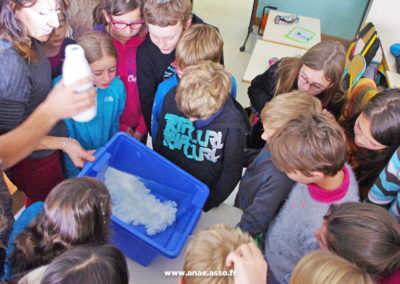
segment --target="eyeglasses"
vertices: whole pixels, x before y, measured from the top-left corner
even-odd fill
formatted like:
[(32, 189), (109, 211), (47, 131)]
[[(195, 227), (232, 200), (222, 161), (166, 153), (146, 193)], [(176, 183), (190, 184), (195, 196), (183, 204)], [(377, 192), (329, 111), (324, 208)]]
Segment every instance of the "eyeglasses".
[(313, 88), (317, 90), (321, 91), (326, 88), (326, 87), (319, 85), (321, 84), (315, 83), (310, 81), (306, 75), (307, 74), (304, 74), (301, 70), (298, 75), (302, 80)]
[(123, 22), (115, 21), (111, 18), (111, 24), (117, 29), (126, 29), (128, 27), (137, 28), (141, 27), (144, 23), (144, 20), (143, 20), (136, 22), (127, 23)]

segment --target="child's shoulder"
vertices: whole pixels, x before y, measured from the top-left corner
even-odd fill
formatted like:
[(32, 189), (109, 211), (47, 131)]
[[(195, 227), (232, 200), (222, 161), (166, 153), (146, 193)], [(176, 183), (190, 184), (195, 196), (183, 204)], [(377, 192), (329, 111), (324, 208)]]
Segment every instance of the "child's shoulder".
[(171, 109), (176, 109), (179, 114), (184, 116), (179, 110), (177, 106), (176, 99), (175, 101), (177, 90), (177, 86), (172, 86), (170, 89), (165, 91), (165, 95), (163, 97), (160, 92), (159, 97), (158, 95), (157, 100), (158, 104), (162, 97), (162, 105), (169, 111), (173, 110)]
[(172, 88), (178, 85), (178, 81), (176, 73), (167, 79), (163, 81), (159, 84), (157, 92), (158, 91), (164, 91), (164, 92), (168, 91)]
[(343, 169), (348, 176), (349, 181), (347, 182), (349, 183), (347, 192), (344, 199), (343, 201), (358, 201), (360, 197), (359, 196), (359, 186), (354, 172), (350, 165), (346, 163), (343, 168)]
[(248, 122), (248, 117), (240, 103), (231, 97), (229, 97), (223, 108), (221, 115), (219, 116), (221, 121), (227, 121), (232, 122), (232, 127), (230, 128), (242, 128), (249, 129), (250, 126)]
[(116, 76), (111, 82), (109, 88), (115, 89), (118, 90), (122, 90), (126, 91), (125, 87), (122, 81), (119, 77)]

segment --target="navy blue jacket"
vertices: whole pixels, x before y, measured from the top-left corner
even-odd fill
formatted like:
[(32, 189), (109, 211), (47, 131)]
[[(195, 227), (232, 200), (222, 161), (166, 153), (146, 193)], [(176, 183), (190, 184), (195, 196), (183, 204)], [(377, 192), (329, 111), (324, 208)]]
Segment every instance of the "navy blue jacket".
[(163, 104), (154, 149), (159, 153), (207, 185), (211, 191), (203, 210), (208, 210), (219, 205), (227, 198), (241, 178), (244, 149), (246, 142), (246, 136), (248, 132), (248, 127), (242, 113), (234, 99), (230, 97), (224, 106), (215, 114), (210, 119), (204, 120), (190, 121), (177, 107), (175, 100), (176, 86), (165, 96)]

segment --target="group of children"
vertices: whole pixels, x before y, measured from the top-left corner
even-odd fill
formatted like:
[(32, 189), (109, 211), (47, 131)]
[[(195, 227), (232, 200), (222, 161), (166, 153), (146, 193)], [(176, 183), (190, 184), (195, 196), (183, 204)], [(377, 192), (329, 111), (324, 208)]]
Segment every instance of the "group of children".
[[(217, 29), (205, 23), (191, 12), (191, 0), (103, 0), (93, 11), (94, 29), (75, 39), (84, 50), (92, 72), (92, 79), (97, 91), (97, 116), (89, 122), (77, 122), (69, 118), (57, 124), (41, 147), (26, 160), (9, 169), (7, 174), (27, 196), (27, 206), (37, 201), (45, 201), (31, 205), (16, 222), (7, 245), (4, 276), (11, 283), (19, 281), (51, 283), (71, 283), (101, 279), (105, 283), (127, 283), (129, 278), (124, 257), (117, 249), (108, 244), (111, 202), (107, 188), (99, 181), (89, 178), (74, 178), (83, 164), (118, 131), (123, 131), (144, 143), (151, 135), (154, 150), (206, 184), (211, 192), (202, 210), (207, 211), (220, 205), (240, 183), (234, 205), (244, 210), (237, 229), (219, 225), (201, 231), (193, 237), (189, 244), (183, 269), (187, 271), (238, 271), (236, 277), (181, 277), (182, 283), (238, 283), (374, 283), (395, 283), (400, 267), (400, 231), (397, 221), (385, 210), (375, 205), (359, 203), (360, 199), (368, 197), (369, 202), (389, 207), (392, 215), (399, 217), (399, 153), (394, 151), (400, 146), (400, 91), (396, 89), (374, 92), (355, 113), (342, 112), (346, 103), (340, 90), (341, 77), (345, 67), (345, 49), (340, 43), (323, 41), (310, 49), (301, 57), (281, 59), (252, 81), (248, 91), (251, 103), (256, 112), (256, 121), (251, 127), (245, 110), (236, 100), (236, 79), (223, 68), (223, 40)], [(68, 3), (60, 0), (58, 22), (48, 40), (41, 43), (32, 39), (38, 62), (44, 65), (43, 52), (51, 64), (53, 85), (62, 80), (61, 68), (64, 58), (64, 46), (74, 42), (66, 37), (68, 25)], [(6, 120), (0, 115), (0, 132), (13, 127), (18, 117), (16, 105), (3, 112), (15, 120)], [(34, 8), (43, 9), (43, 0), (35, 0), (28, 6), (21, 2), (15, 15), (21, 18), (20, 10)], [(45, 72), (29, 73), (30, 79), (38, 80)], [(8, 41), (1, 41), (1, 48), (10, 51)], [(28, 101), (29, 112), (39, 100)], [(61, 165), (57, 149), (64, 152)], [(371, 189), (366, 195), (359, 189)], [(41, 39), (32, 32), (32, 38)], [(50, 89), (46, 81), (44, 89)]]

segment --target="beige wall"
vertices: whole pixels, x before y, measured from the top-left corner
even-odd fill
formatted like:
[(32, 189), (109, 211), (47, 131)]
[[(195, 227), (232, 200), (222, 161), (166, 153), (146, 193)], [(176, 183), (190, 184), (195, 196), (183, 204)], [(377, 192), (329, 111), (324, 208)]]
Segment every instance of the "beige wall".
[(366, 17), (365, 22), (373, 22), (377, 29), (379, 34), (383, 34), (388, 35), (392, 38), (397, 38), (400, 44), (400, 0), (373, 0), (370, 7)]

